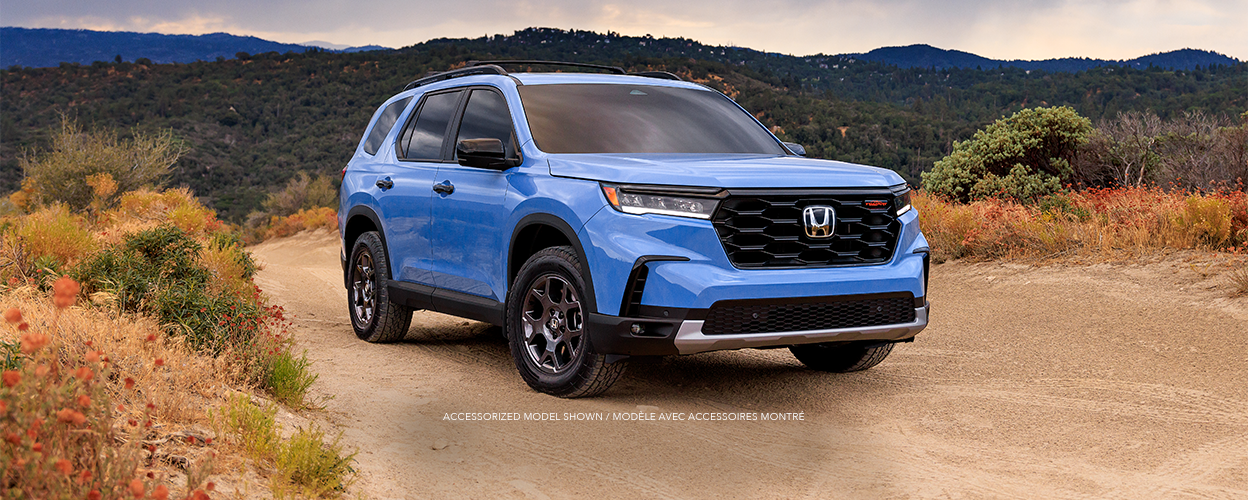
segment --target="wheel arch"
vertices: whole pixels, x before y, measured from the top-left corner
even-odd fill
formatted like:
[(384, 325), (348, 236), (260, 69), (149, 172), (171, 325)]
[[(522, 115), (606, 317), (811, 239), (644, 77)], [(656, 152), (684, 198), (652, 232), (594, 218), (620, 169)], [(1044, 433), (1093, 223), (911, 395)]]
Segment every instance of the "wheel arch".
[(532, 255), (543, 249), (556, 246), (571, 246), (582, 265), (582, 272), (586, 287), (585, 294), (590, 310), (596, 311), (597, 307), (589, 261), (582, 245), (571, 225), (559, 217), (544, 213), (535, 213), (526, 216), (519, 221), (514, 228), (508, 248), (507, 269), (507, 285), (509, 291), (521, 267)]
[(347, 280), (346, 265), (355, 243), (359, 236), (369, 231), (377, 231), (383, 246), (387, 251), (387, 260), (389, 256), (389, 251), (384, 230), (377, 215), (370, 207), (358, 205), (348, 211), (342, 235), (344, 256), (343, 265), (344, 287), (351, 287)]

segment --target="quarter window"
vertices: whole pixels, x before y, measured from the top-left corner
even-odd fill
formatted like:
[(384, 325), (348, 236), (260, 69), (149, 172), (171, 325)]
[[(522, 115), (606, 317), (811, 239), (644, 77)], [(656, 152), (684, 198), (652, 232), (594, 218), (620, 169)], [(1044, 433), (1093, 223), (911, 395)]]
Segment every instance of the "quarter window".
[(383, 109), (373, 127), (364, 145), (364, 151), (371, 155), (375, 155), (386, 137), (402, 112), (410, 101), (410, 97), (396, 101)]
[(411, 122), (400, 139), (399, 150), (403, 152), (402, 158), (417, 160), (443, 160), (442, 148), (447, 129), (459, 100), (461, 90), (431, 95), (426, 97), (417, 118)]

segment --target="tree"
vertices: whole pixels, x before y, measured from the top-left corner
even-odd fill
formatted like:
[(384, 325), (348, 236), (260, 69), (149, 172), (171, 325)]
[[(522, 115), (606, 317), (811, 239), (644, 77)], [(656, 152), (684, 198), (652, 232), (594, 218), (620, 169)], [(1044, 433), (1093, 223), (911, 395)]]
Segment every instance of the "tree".
[(1007, 118), (1001, 119), (976, 132), (970, 140), (955, 143), (951, 154), (936, 163), (931, 171), (922, 174), (923, 186), (935, 194), (964, 202), (986, 197), (1004, 197), (1026, 202), (1033, 201), (1058, 191), (1071, 180), (1073, 172), (1071, 165), (1078, 149), (1092, 130), (1091, 122), (1068, 107), (1024, 109)]

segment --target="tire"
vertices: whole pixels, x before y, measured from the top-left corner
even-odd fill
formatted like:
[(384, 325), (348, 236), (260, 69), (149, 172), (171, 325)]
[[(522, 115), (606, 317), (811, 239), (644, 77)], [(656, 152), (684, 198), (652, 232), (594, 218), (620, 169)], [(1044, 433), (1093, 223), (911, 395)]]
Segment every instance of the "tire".
[(859, 371), (868, 369), (882, 362), (893, 349), (893, 343), (876, 344), (856, 343), (820, 343), (791, 346), (790, 350), (795, 357), (809, 368), (816, 370), (839, 373)]
[(513, 359), (522, 378), (533, 390), (565, 398), (589, 397), (601, 394), (619, 379), (626, 366), (625, 360), (607, 364), (605, 355), (597, 353), (585, 328), (584, 316), (590, 306), (583, 300), (585, 287), (582, 266), (572, 249), (566, 246), (546, 248), (531, 256), (521, 268), (508, 294), (506, 306), (506, 331)]
[(354, 331), (360, 339), (373, 343), (387, 343), (403, 340), (410, 326), (413, 309), (390, 302), (386, 283), (391, 277), (386, 251), (377, 232), (371, 231), (360, 235), (354, 244), (347, 268), (347, 297), (349, 313)]

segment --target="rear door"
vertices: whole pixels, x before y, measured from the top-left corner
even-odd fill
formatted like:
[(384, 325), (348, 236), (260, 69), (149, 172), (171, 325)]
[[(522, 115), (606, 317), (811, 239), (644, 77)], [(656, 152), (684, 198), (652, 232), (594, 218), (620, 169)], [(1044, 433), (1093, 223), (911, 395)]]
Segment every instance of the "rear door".
[[(508, 216), (503, 206), (508, 183), (506, 172), (498, 169), (461, 166), (456, 160), (441, 165), (435, 183), (441, 186), (433, 197), (433, 244), (435, 259), (433, 273), (436, 287), (494, 299), (501, 302), (506, 272), (505, 264), (506, 246), (511, 234), (504, 234), (504, 225)], [(496, 138), (502, 141), (508, 158), (518, 158), (512, 115), (502, 94), (494, 88), (472, 88), (468, 96), (461, 119), (448, 144), (453, 158), (455, 144), (462, 139)]]
[(447, 138), (453, 118), (465, 93), (460, 89), (426, 94), (410, 116), (402, 131), (397, 136), (394, 150), (397, 162), (393, 175), (379, 178), (377, 182), (382, 194), (378, 198), (386, 228), (386, 243), (395, 279), (433, 286), (431, 231), (431, 208), (432, 186), (438, 170), (451, 157), (447, 150)]

